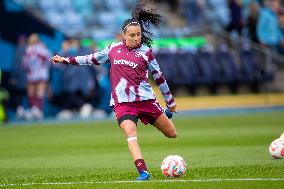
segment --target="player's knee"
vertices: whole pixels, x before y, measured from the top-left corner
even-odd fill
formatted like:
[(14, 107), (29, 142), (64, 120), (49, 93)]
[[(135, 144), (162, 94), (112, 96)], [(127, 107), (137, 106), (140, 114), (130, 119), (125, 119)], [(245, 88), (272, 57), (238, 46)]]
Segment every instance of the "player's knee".
[(132, 136), (136, 135), (136, 129), (132, 127), (126, 127), (128, 128), (124, 128), (124, 132), (126, 135), (127, 136)]
[(169, 138), (176, 138), (177, 137), (177, 133), (176, 130), (173, 130), (169, 132), (165, 135)]
[(123, 130), (127, 137), (128, 136), (136, 136), (136, 124), (132, 121), (128, 120), (124, 120), (120, 125), (121, 129)]

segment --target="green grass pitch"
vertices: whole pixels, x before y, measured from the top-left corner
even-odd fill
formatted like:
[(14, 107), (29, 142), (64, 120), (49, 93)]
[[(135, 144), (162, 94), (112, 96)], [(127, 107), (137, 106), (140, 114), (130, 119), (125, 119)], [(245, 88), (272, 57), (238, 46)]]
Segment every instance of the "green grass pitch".
[[(92, 122), (47, 124), (17, 125), (0, 126), (0, 188), (80, 188), (127, 188), (131, 189), (140, 188), (189, 188), (193, 189), (206, 188), (263, 188), (284, 189), (284, 159), (275, 160), (270, 157), (268, 150), (269, 144), (284, 131), (284, 112), (272, 113), (253, 113), (244, 115), (185, 117), (177, 117), (173, 120), (178, 132), (178, 139), (169, 139), (165, 137), (157, 130), (151, 126), (138, 125), (138, 139), (141, 146), (145, 161), (152, 176), (152, 180), (148, 182), (132, 182), (137, 176), (136, 170), (127, 147), (127, 143), (121, 130), (114, 121), (96, 121)], [(183, 177), (176, 179), (165, 178), (160, 171), (160, 164), (164, 157), (171, 154), (177, 154), (183, 157), (187, 164), (187, 172)]]

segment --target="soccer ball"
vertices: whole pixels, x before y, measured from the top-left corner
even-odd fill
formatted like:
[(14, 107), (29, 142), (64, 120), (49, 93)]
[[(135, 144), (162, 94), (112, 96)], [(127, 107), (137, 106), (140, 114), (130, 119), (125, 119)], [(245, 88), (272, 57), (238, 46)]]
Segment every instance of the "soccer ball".
[(185, 173), (186, 169), (186, 164), (183, 158), (177, 155), (168, 155), (163, 161), (161, 165), (161, 168), (162, 172), (165, 177), (171, 177), (169, 178), (179, 177), (183, 175)]
[(279, 139), (275, 139), (270, 145), (269, 150), (271, 156), (275, 159), (277, 159), (284, 158), (284, 138), (277, 138)]

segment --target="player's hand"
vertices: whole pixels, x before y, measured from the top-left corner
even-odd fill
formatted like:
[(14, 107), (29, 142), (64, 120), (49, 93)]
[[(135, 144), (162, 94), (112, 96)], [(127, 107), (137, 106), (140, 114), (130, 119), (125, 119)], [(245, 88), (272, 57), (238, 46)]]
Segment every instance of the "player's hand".
[(50, 61), (56, 64), (57, 63), (62, 63), (64, 61), (64, 57), (63, 57), (56, 55), (57, 56), (53, 56), (49, 61)]
[(175, 105), (171, 107), (168, 107), (169, 111), (173, 113), (176, 112), (176, 107), (178, 106)]

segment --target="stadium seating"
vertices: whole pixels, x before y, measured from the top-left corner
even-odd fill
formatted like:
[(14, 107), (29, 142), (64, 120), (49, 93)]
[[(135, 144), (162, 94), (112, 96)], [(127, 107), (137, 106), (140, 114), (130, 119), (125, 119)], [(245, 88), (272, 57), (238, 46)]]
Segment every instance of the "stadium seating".
[(198, 83), (198, 72), (197, 65), (196, 63), (194, 54), (190, 52), (178, 52), (176, 55), (176, 66), (178, 70), (178, 75), (177, 73), (175, 83), (178, 85), (194, 85)]
[(219, 74), (221, 83), (229, 84), (232, 83), (236, 83), (238, 80), (238, 72), (236, 63), (233, 57), (229, 51), (229, 49), (227, 45), (223, 44), (219, 46), (219, 47), (216, 54), (216, 60), (219, 68), (218, 73)]
[(241, 49), (240, 54), (240, 82), (246, 83), (250, 83), (254, 81), (254, 80), (258, 80), (260, 79), (259, 76), (260, 70), (259, 66), (256, 61), (256, 59), (254, 53), (247, 44)]
[(204, 47), (200, 49), (199, 50), (197, 54), (197, 59), (196, 57), (199, 73), (199, 82), (202, 84), (211, 84), (218, 83), (220, 78), (218, 76), (218, 69), (216, 61), (212, 47), (208, 46), (210, 47)]
[(211, 45), (210, 44), (198, 49), (196, 53), (188, 50), (184, 50), (180, 49), (175, 52), (166, 49), (162, 49), (155, 53), (155, 56), (166, 79), (171, 88), (177, 89), (182, 86), (186, 86), (188, 88), (200, 86), (207, 86), (212, 94), (216, 94), (219, 85), (224, 85), (228, 86), (231, 92), (236, 93), (238, 85), (247, 85), (254, 92), (258, 92), (260, 83), (273, 81), (274, 69), (268, 69), (257, 61), (255, 52), (246, 44), (243, 45), (237, 57), (232, 55), (231, 49), (229, 49), (227, 45), (223, 44), (219, 45), (216, 49)]

